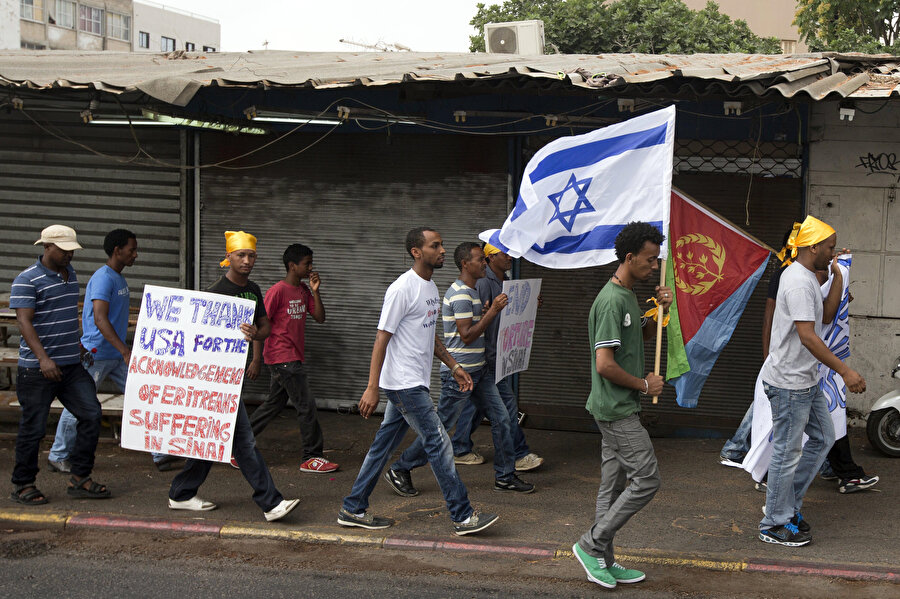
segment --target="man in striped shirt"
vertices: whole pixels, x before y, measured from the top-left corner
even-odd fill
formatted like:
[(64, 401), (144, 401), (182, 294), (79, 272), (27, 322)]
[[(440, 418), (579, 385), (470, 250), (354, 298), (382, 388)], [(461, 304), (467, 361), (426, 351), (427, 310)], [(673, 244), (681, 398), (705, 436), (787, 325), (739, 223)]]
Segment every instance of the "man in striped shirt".
[(82, 358), (85, 351), (80, 342), (78, 311), (78, 281), (70, 263), (75, 249), (80, 249), (74, 229), (61, 225), (51, 225), (43, 230), (41, 237), (34, 245), (42, 244), (45, 251), (38, 261), (15, 278), (11, 288), (10, 307), (15, 309), (21, 337), (16, 384), (17, 397), (22, 411), (16, 443), (15, 467), (11, 478), (16, 490), (11, 495), (12, 500), (25, 505), (45, 504), (49, 500), (35, 486), (38, 464), (39, 445), (44, 435), (51, 402), (56, 397), (77, 420), (75, 444), (71, 454), (71, 476), (67, 489), (69, 496), (87, 498), (107, 498), (111, 493), (106, 486), (93, 482), (90, 477), (100, 428), (101, 410), (94, 383), (82, 365)]
[[(516, 475), (514, 450), (509, 415), (492, 377), (487, 375), (484, 332), (488, 325), (497, 317), (508, 302), (508, 297), (502, 293), (485, 309), (475, 288), (477, 280), (485, 276), (487, 263), (482, 249), (477, 243), (465, 242), (456, 247), (453, 258), (460, 271), (460, 276), (448, 289), (443, 299), (442, 314), (445, 347), (457, 363), (452, 370), (443, 364), (441, 368), (441, 394), (438, 406), (438, 415), (445, 429), (449, 431), (454, 427), (466, 400), (471, 400), (491, 420), (491, 432), (495, 450), (494, 461), (495, 479), (494, 490), (531, 493), (535, 486), (521, 480)], [(414, 496), (419, 493), (412, 484), (410, 471), (414, 468), (426, 464), (427, 460), (421, 438), (417, 438), (385, 474), (385, 478), (396, 493), (402, 496)], [(453, 376), (453, 371), (463, 367), (472, 378), (473, 388), (463, 392)]]

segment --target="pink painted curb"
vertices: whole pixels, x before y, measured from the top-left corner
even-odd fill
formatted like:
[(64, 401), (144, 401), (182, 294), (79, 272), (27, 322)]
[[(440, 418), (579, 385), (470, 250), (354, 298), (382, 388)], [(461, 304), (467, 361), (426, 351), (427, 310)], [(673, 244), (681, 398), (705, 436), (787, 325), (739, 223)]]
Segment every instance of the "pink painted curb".
[(803, 574), (846, 579), (896, 582), (900, 582), (900, 571), (890, 569), (862, 566), (849, 566), (837, 564), (832, 566), (825, 566), (820, 564), (800, 562), (792, 562), (773, 560), (747, 560), (744, 571), (751, 572), (763, 572), (787, 574)]
[(77, 527), (86, 528), (90, 527), (107, 528), (126, 530), (139, 530), (177, 532), (200, 534), (211, 534), (218, 535), (223, 525), (195, 522), (134, 518), (126, 517), (74, 515), (67, 520), (66, 527)]
[(401, 536), (392, 536), (384, 538), (383, 547), (401, 549), (421, 549), (439, 551), (479, 552), (545, 558), (552, 558), (556, 556), (556, 548), (549, 545), (542, 547), (518, 545), (456, 541), (449, 541), (441, 539)]

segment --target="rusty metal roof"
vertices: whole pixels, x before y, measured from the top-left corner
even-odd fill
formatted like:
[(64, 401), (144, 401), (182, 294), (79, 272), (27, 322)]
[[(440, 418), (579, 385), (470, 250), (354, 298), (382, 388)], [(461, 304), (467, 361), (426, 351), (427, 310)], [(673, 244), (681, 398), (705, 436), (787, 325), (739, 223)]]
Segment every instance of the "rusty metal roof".
[(676, 55), (616, 54), (528, 56), (478, 53), (348, 52), (324, 53), (273, 51), (238, 53), (191, 53), (180, 51), (167, 54), (60, 51), (0, 51), (0, 87), (46, 90), (57, 88), (92, 89), (115, 93), (140, 92), (175, 106), (185, 106), (202, 86), (327, 89), (360, 86), (386, 86), (404, 83), (454, 83), (472, 86), (512, 84), (523, 88), (536, 86), (554, 90), (588, 90), (623, 96), (662, 97), (723, 95), (733, 97), (753, 96), (817, 101), (844, 98), (888, 98), (900, 94), (900, 58), (884, 55), (819, 53), (782, 55), (712, 54)]

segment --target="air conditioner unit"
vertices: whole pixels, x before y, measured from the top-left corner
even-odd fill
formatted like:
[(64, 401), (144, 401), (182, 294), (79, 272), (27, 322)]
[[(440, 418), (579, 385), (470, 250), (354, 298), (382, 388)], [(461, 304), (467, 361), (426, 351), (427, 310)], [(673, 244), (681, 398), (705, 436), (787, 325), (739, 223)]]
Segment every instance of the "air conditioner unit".
[(488, 53), (495, 53), (529, 55), (542, 55), (544, 50), (544, 26), (541, 20), (520, 21), (486, 24), (484, 28), (485, 48)]

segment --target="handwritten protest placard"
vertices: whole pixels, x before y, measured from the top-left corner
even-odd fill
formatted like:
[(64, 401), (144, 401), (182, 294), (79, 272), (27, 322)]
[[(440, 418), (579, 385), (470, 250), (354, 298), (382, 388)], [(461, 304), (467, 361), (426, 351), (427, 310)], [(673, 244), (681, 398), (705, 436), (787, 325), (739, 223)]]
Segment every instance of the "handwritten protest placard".
[(240, 330), (241, 323), (253, 323), (255, 303), (251, 300), (203, 292), (146, 285), (144, 291), (129, 366), (125, 393), (121, 442), (123, 448), (222, 462), (230, 461), (233, 434), (249, 344)]
[(496, 381), (498, 381), (510, 375), (527, 369), (532, 346), (532, 339), (541, 284), (541, 279), (525, 279), (521, 280), (506, 280), (503, 284), (503, 292), (509, 296), (509, 302), (501, 313), (497, 343)]

